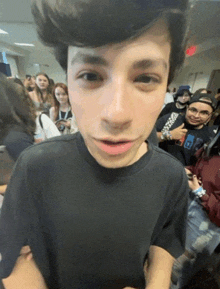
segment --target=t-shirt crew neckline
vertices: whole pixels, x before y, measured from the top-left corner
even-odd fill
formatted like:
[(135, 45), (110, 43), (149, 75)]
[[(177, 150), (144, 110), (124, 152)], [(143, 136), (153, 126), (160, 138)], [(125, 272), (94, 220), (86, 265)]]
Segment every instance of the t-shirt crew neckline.
[(152, 144), (147, 141), (148, 145), (148, 150), (138, 161), (131, 165), (125, 167), (119, 168), (106, 168), (100, 165), (90, 153), (87, 148), (85, 144), (84, 140), (81, 134), (79, 133), (78, 132), (77, 139), (77, 147), (79, 152), (82, 156), (90, 165), (96, 169), (96, 172), (98, 172), (104, 175), (107, 174), (108, 176), (110, 175), (113, 177), (124, 177), (132, 175), (143, 169), (149, 162), (153, 154)]

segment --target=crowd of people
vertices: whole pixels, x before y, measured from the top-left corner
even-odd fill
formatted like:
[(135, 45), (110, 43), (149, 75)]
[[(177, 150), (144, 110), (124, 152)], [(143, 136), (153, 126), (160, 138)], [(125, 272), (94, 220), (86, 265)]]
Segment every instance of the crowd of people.
[(93, 0), (88, 1), (81, 6), (80, 1), (75, 0), (69, 5), (54, 6), (52, 2), (34, 0), (32, 10), (40, 36), (45, 43), (53, 46), (58, 62), (67, 71), (68, 86), (60, 82), (55, 83), (46, 73), (41, 72), (34, 76), (28, 75), (21, 80), (0, 75), (0, 131), (1, 165), (0, 192), (4, 197), (0, 221), (0, 275), (5, 289), (26, 289), (35, 284), (34, 288), (51, 289), (102, 289), (145, 288), (154, 289), (183, 288), (191, 278), (214, 252), (220, 243), (220, 103), (219, 90), (213, 91), (201, 88), (194, 92), (189, 85), (184, 84), (170, 92), (168, 88), (176, 72), (184, 60), (187, 1), (155, 1), (154, 5), (149, 1), (138, 3), (133, 0), (120, 8), (115, 6), (117, 1), (106, 1), (106, 8), (97, 12)]

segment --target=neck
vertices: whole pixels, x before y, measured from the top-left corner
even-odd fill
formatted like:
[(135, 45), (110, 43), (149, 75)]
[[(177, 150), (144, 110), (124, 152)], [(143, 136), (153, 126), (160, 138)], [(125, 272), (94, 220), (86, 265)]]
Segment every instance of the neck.
[(69, 108), (69, 104), (67, 103), (63, 104), (60, 104), (60, 110), (63, 111), (67, 111)]
[(181, 104), (178, 102), (176, 102), (176, 107), (180, 109), (182, 109), (186, 107), (186, 104)]
[(189, 124), (186, 120), (185, 125), (186, 129), (202, 129), (204, 126), (204, 124), (198, 125), (200, 126), (195, 126), (191, 124)]
[(42, 95), (44, 98), (47, 94), (47, 90), (41, 90)]

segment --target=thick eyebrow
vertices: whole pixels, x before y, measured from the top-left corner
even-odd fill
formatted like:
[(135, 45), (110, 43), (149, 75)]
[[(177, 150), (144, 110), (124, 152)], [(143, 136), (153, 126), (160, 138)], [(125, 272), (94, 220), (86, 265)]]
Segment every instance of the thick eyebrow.
[[(75, 63), (86, 64), (97, 65), (108, 66), (109, 64), (103, 57), (79, 52), (77, 52), (71, 61), (71, 65), (74, 65)], [(144, 60), (136, 61), (132, 66), (132, 68), (135, 69), (140, 69), (144, 70), (150, 68), (154, 68), (158, 66), (162, 66), (166, 72), (168, 68), (168, 66), (164, 59), (142, 59)]]
[(207, 112), (205, 113), (209, 113), (211, 112), (207, 110), (203, 110), (199, 111), (196, 109), (198, 108), (192, 107), (194, 110), (200, 113), (203, 112), (201, 113)]
[(108, 66), (108, 63), (103, 57), (91, 55), (92, 54), (87, 54), (79, 52), (77, 52), (74, 57), (73, 57), (71, 61), (71, 65), (76, 64), (74, 63), (86, 64), (99, 65)]
[(168, 66), (165, 60), (163, 59), (146, 59), (138, 61), (133, 64), (133, 69), (140, 69), (144, 70), (148, 68), (154, 68), (158, 66), (163, 66), (164, 70), (167, 71), (168, 67)]

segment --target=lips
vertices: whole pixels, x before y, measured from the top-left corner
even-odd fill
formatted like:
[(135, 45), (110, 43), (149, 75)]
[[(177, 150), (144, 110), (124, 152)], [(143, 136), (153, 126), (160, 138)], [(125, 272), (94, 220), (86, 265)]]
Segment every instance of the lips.
[(190, 118), (190, 122), (195, 123), (199, 122), (199, 120), (191, 119)]
[(128, 151), (134, 145), (134, 141), (128, 140), (121, 140), (117, 141), (107, 140), (95, 140), (95, 143), (101, 150), (110, 155), (117, 155), (122, 154)]

